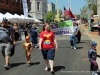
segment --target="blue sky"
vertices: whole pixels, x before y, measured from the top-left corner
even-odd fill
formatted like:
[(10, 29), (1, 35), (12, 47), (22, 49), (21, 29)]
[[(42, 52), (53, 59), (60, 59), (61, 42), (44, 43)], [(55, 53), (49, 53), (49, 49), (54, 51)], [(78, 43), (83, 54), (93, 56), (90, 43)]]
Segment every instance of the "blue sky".
[[(71, 0), (71, 10), (73, 14), (80, 14), (80, 7), (82, 10), (83, 6), (87, 4), (86, 1), (87, 0)], [(68, 8), (68, 0), (58, 0), (58, 7), (63, 10), (64, 5), (65, 6), (67, 10)], [(48, 2), (54, 2), (52, 3), (56, 4), (56, 0), (48, 0)]]

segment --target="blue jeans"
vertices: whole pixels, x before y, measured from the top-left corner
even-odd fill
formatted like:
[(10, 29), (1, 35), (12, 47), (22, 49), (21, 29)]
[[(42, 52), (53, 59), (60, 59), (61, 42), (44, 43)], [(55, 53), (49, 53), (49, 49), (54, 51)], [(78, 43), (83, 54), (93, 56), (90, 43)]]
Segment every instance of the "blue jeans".
[(71, 46), (76, 47), (77, 45), (77, 36), (73, 35), (71, 35), (70, 38), (70, 42)]
[(35, 45), (33, 46), (37, 46), (38, 42), (38, 38), (36, 37), (32, 37), (30, 38), (31, 42)]

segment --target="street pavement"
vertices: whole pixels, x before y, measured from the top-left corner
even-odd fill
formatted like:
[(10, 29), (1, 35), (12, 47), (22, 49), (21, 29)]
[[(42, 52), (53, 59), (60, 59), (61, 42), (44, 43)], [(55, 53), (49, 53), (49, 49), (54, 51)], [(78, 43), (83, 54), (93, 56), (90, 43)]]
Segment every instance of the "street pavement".
[[(89, 75), (89, 66), (90, 66), (87, 56), (88, 58), (88, 51), (90, 43), (90, 40), (88, 36), (86, 35), (82, 35), (82, 39), (81, 43), (77, 45), (77, 49), (75, 50), (70, 48), (69, 36), (56, 36), (59, 48), (58, 52), (57, 50), (55, 56), (55, 61), (54, 65), (55, 75)], [(16, 46), (15, 53), (16, 54), (12, 57), (11, 58), (10, 63), (11, 67), (10, 70), (8, 70), (6, 71), (3, 66), (5, 63), (3, 58), (1, 54), (0, 55), (0, 75), (51, 75), (51, 73), (46, 71), (44, 71), (45, 65), (41, 52), (38, 48), (33, 50), (31, 55), (32, 65), (29, 67), (26, 66), (26, 63), (25, 52), (22, 47), (22, 43), (24, 42), (18, 42)]]

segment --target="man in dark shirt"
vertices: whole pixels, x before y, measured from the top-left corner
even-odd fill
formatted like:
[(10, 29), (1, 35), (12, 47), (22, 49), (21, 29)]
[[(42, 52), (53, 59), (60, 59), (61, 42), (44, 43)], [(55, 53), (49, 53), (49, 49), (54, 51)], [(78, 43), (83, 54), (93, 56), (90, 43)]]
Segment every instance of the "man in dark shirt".
[(35, 23), (31, 28), (29, 32), (29, 34), (31, 38), (31, 42), (34, 44), (35, 48), (37, 48), (38, 40), (38, 35), (36, 25)]

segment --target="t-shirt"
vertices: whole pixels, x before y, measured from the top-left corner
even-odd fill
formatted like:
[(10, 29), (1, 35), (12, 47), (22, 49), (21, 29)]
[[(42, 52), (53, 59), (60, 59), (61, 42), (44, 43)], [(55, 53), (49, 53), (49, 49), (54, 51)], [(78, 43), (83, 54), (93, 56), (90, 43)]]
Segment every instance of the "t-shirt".
[(42, 45), (41, 45), (43, 49), (50, 49), (55, 47), (54, 42), (54, 36), (55, 38), (54, 32), (50, 31), (51, 32), (46, 32), (44, 31), (40, 33), (40, 38), (43, 38)]
[(5, 27), (8, 31), (9, 39), (9, 41), (12, 41), (11, 33), (12, 35), (14, 32), (13, 28), (9, 26), (5, 26), (4, 29)]
[(79, 30), (78, 27), (79, 26), (74, 26), (74, 34)]

